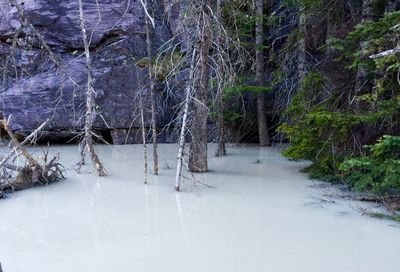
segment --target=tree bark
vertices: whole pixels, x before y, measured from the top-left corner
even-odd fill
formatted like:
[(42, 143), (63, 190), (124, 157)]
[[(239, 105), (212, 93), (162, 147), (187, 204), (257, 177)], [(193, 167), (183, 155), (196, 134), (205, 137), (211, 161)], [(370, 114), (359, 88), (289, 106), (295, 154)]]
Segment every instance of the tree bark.
[[(264, 0), (256, 0), (256, 13), (257, 17), (256, 28), (256, 75), (259, 87), (266, 87), (265, 76), (264, 51), (263, 47), (264, 43), (264, 29), (263, 25), (264, 7)], [(269, 136), (267, 120), (266, 116), (265, 95), (264, 93), (257, 93), (257, 117), (258, 121), (259, 143), (262, 146), (267, 146), (271, 145), (270, 136)]]
[(200, 61), (200, 68), (196, 71), (195, 80), (195, 96), (193, 117), (192, 124), (192, 140), (190, 148), (189, 169), (193, 172), (208, 172), (207, 151), (208, 136), (207, 131), (207, 122), (209, 110), (207, 106), (209, 75), (209, 54), (211, 39), (210, 12), (211, 4), (211, 0), (203, 0), (201, 16), (200, 21), (201, 25), (200, 28), (201, 33), (200, 54), (199, 53)]

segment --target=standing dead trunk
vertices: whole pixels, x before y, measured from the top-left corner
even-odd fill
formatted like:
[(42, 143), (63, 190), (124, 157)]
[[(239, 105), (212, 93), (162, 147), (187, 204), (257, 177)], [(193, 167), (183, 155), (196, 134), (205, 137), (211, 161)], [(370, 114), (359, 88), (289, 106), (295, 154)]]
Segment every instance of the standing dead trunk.
[[(153, 169), (155, 175), (158, 175), (158, 152), (157, 131), (156, 112), (155, 89), (155, 78), (153, 62), (152, 44), (151, 35), (151, 24), (150, 19), (146, 16), (146, 41), (147, 45), (148, 65), (149, 83), (149, 87), (151, 98), (151, 123), (152, 131), (153, 153)], [(148, 5), (149, 6), (147, 1), (143, 2), (149, 11)]]
[(297, 65), (298, 81), (300, 87), (306, 75), (306, 38), (307, 30), (306, 21), (305, 8), (303, 4), (301, 4), (299, 8), (298, 22), (299, 26), (300, 37), (298, 43), (298, 61)]
[(215, 155), (218, 157), (219, 156), (225, 156), (226, 154), (225, 133), (225, 125), (224, 116), (225, 106), (222, 97), (218, 97), (218, 108), (217, 133), (217, 147)]
[[(264, 51), (263, 47), (264, 43), (264, 30), (263, 23), (264, 9), (264, 5), (263, 0), (256, 0), (256, 13), (257, 17), (256, 28), (256, 75), (259, 88), (260, 87), (266, 87), (265, 76)], [(268, 129), (266, 114), (265, 95), (263, 92), (257, 94), (257, 117), (258, 121), (259, 143), (262, 146), (267, 146), (271, 145)]]
[[(223, 89), (221, 85), (222, 84), (218, 84), (217, 99), (218, 116), (217, 125), (217, 147), (216, 151), (215, 156), (226, 156), (225, 135), (225, 126), (224, 117), (225, 105), (223, 99)], [(219, 24), (222, 18), (222, 13), (221, 0), (217, 0), (216, 7), (216, 16)], [(219, 47), (220, 46), (221, 40), (221, 28), (218, 26), (215, 40)], [(221, 67), (221, 61), (218, 57), (218, 66)]]
[[(366, 94), (372, 92), (372, 82), (369, 76), (369, 71), (367, 65), (362, 63), (358, 66), (357, 70), (355, 86), (355, 95), (358, 96)], [(373, 0), (364, 0), (362, 7), (362, 17), (361, 21), (362, 23), (374, 20)], [(362, 54), (362, 58), (367, 59), (369, 55), (366, 49), (370, 43), (367, 41), (363, 41), (359, 44)], [(355, 111), (358, 112), (362, 111), (365, 107), (365, 103), (359, 100), (355, 104)]]
[(88, 151), (91, 157), (94, 166), (99, 176), (105, 176), (107, 173), (105, 169), (99, 159), (95, 151), (93, 144), (93, 134), (92, 130), (93, 126), (93, 121), (95, 117), (95, 93), (93, 88), (92, 65), (89, 44), (86, 31), (83, 11), (82, 0), (78, 0), (79, 12), (80, 25), (84, 47), (87, 69), (86, 97), (86, 109), (84, 129), (84, 137), (81, 143), (81, 160), (79, 165), (79, 169), (84, 163), (86, 151)]
[(144, 167), (144, 184), (147, 184), (148, 178), (148, 166), (147, 149), (146, 136), (146, 132), (144, 116), (144, 111), (142, 94), (140, 92), (139, 95), (139, 106), (141, 123), (142, 139), (143, 147)]
[(192, 124), (192, 141), (190, 147), (189, 169), (193, 172), (208, 172), (207, 151), (208, 136), (207, 129), (207, 123), (209, 111), (207, 104), (208, 95), (209, 73), (209, 53), (211, 42), (211, 31), (210, 18), (211, 0), (203, 0), (201, 14), (199, 31), (202, 32), (198, 34), (201, 36), (199, 59), (200, 57), (200, 66), (195, 75), (195, 93), (194, 108)]
[(177, 166), (175, 184), (175, 190), (178, 191), (180, 190), (181, 177), (182, 175), (183, 157), (185, 144), (185, 140), (187, 128), (187, 123), (189, 111), (189, 104), (192, 98), (192, 83), (194, 76), (195, 63), (197, 56), (196, 48), (193, 51), (190, 66), (190, 74), (187, 82), (185, 99), (183, 107), (183, 115), (181, 128), (179, 142), (179, 146), (177, 160)]

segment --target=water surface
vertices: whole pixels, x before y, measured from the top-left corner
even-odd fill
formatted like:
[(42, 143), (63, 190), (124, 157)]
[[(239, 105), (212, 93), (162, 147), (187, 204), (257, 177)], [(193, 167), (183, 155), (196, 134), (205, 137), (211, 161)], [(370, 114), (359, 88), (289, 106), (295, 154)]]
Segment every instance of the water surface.
[[(92, 169), (88, 166), (80, 176), (72, 169), (78, 158), (78, 149), (74, 146), (65, 146), (52, 148), (60, 152), (67, 169), (68, 180), (42, 188), (35, 188), (14, 194), (0, 202), (0, 259), (4, 272), (108, 272), (112, 271), (175, 272), (265, 272), (359, 272), (398, 272), (400, 268), (400, 228), (396, 223), (361, 216), (357, 210), (358, 203), (332, 197), (337, 191), (331, 187), (323, 188), (299, 172), (303, 164), (288, 161), (281, 156), (278, 148), (261, 148), (254, 146), (237, 146), (228, 148), (229, 156), (222, 158), (210, 158), (210, 173), (196, 176), (198, 180), (215, 188), (209, 188), (200, 184), (195, 186), (191, 180), (186, 180), (181, 193), (174, 193), (176, 145), (160, 145), (160, 175), (156, 177), (149, 175), (149, 185), (143, 185), (142, 146), (102, 146), (98, 148), (110, 176), (101, 179), (90, 173)], [(212, 155), (215, 146), (210, 146)]]

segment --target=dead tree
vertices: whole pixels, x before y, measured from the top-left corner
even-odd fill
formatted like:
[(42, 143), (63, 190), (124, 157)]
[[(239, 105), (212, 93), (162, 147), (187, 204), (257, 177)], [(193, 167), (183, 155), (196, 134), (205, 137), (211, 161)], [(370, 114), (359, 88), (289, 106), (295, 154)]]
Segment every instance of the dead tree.
[(86, 97), (86, 108), (84, 128), (84, 134), (83, 139), (80, 144), (81, 152), (81, 157), (79, 165), (79, 170), (85, 162), (86, 151), (89, 152), (92, 162), (99, 176), (103, 176), (108, 175), (106, 171), (98, 157), (94, 148), (93, 137), (93, 123), (95, 116), (95, 91), (93, 87), (92, 64), (90, 53), (90, 48), (85, 25), (83, 9), (82, 0), (78, 0), (80, 25), (85, 54), (87, 69)]
[(301, 35), (298, 42), (298, 60), (297, 64), (298, 82), (299, 86), (301, 85), (305, 77), (306, 73), (306, 44), (307, 24), (306, 26), (307, 21), (306, 16), (305, 7), (302, 3), (299, 8), (298, 20), (300, 35)]
[[(219, 83), (217, 93), (217, 109), (218, 113), (217, 120), (217, 147), (216, 151), (215, 156), (226, 156), (225, 133), (225, 114), (224, 116), (225, 108), (223, 88)], [(216, 5), (216, 18), (220, 24), (222, 20), (222, 11), (221, 0), (217, 0)], [(221, 28), (219, 27), (216, 32), (216, 42), (219, 47), (222, 41)], [(221, 67), (223, 65), (220, 58), (218, 60), (218, 66)]]
[(207, 124), (209, 113), (208, 105), (209, 75), (209, 54), (211, 43), (211, 26), (210, 22), (211, 4), (211, 0), (203, 0), (200, 5), (199, 18), (198, 36), (200, 37), (199, 52), (199, 69), (195, 72), (194, 79), (195, 83), (193, 113), (192, 126), (192, 140), (190, 146), (189, 169), (193, 172), (208, 172), (207, 149), (208, 137)]
[[(263, 25), (264, 9), (264, 0), (256, 0), (256, 13), (257, 17), (256, 28), (256, 75), (259, 88), (260, 87), (265, 87), (266, 85), (265, 79), (264, 48), (264, 29)], [(259, 142), (261, 146), (266, 146), (271, 145), (268, 129), (266, 114), (265, 95), (263, 92), (257, 93), (257, 114), (258, 124), (259, 138)]]
[(149, 6), (147, 0), (144, 0), (144, 2), (141, 0), (141, 2), (147, 16), (145, 21), (146, 25), (146, 39), (147, 47), (148, 67), (149, 85), (151, 104), (151, 123), (152, 131), (153, 153), (153, 170), (155, 175), (158, 175), (158, 152), (157, 132), (156, 109), (155, 86), (155, 74), (153, 62), (153, 53), (151, 35), (151, 24), (154, 29), (154, 20), (151, 16), (149, 10)]
[(185, 140), (187, 132), (189, 109), (189, 105), (192, 99), (193, 86), (192, 85), (194, 74), (196, 57), (197, 53), (195, 48), (192, 54), (192, 57), (190, 63), (190, 73), (186, 87), (186, 91), (184, 103), (183, 108), (183, 114), (180, 135), (179, 142), (179, 146), (177, 160), (177, 166), (175, 184), (175, 190), (180, 192), (180, 187), (182, 175), (183, 158), (185, 145)]
[[(182, 18), (176, 24), (174, 30), (174, 36), (160, 48), (156, 64), (156, 68), (167, 66), (168, 68), (165, 78), (168, 94), (172, 86), (177, 86), (168, 82), (180, 83), (177, 88), (183, 85), (185, 92), (184, 101), (177, 108), (179, 112), (176, 119), (178, 123), (175, 127), (179, 128), (179, 134), (177, 166), (175, 187), (176, 191), (180, 189), (183, 168), (187, 167), (191, 172), (202, 172), (207, 171), (207, 142), (208, 138), (207, 121), (209, 114), (208, 103), (213, 104), (213, 108), (219, 110), (223, 119), (223, 108), (219, 106), (222, 101), (224, 88), (231, 86), (235, 83), (236, 69), (242, 62), (238, 49), (240, 41), (233, 35), (227, 32), (222, 23), (218, 8), (216, 13), (213, 12), (215, 5), (211, 5), (211, 1), (182, 1), (175, 1), (169, 5), (176, 17)], [(189, 160), (185, 160), (185, 152), (186, 136), (190, 136), (191, 140), (189, 154)], [(216, 83), (212, 89), (210, 86), (210, 80)], [(179, 16), (176, 10), (179, 6)], [(232, 56), (236, 56), (233, 61)], [(220, 139), (224, 139), (223, 135)]]
[(144, 168), (144, 184), (147, 184), (148, 180), (148, 164), (147, 151), (146, 132), (144, 115), (144, 111), (142, 94), (140, 92), (139, 94), (139, 107), (141, 124), (142, 138), (143, 148)]

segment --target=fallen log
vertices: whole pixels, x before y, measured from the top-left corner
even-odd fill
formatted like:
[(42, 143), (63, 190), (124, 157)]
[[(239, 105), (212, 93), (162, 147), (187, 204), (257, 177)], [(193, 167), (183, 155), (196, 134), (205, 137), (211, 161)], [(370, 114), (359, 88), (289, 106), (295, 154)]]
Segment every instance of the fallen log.
[[(7, 154), (0, 164), (4, 171), (2, 178), (2, 183), (0, 183), (0, 198), (4, 196), (5, 193), (16, 191), (32, 187), (38, 185), (46, 185), (64, 179), (65, 168), (59, 163), (59, 153), (49, 160), (48, 159), (48, 151), (44, 151), (44, 155), (35, 159), (22, 144), (26, 143), (34, 139), (44, 126), (46, 125), (48, 121), (44, 123), (30, 135), (21, 144), (18, 140), (8, 125), (8, 121), (4, 120), (1, 122), (5, 130), (9, 136), (14, 147), (11, 152)], [(23, 167), (14, 165), (6, 162), (13, 157), (16, 152), (22, 154), (26, 159), (27, 164)], [(15, 178), (8, 177), (6, 169), (17, 172)]]

